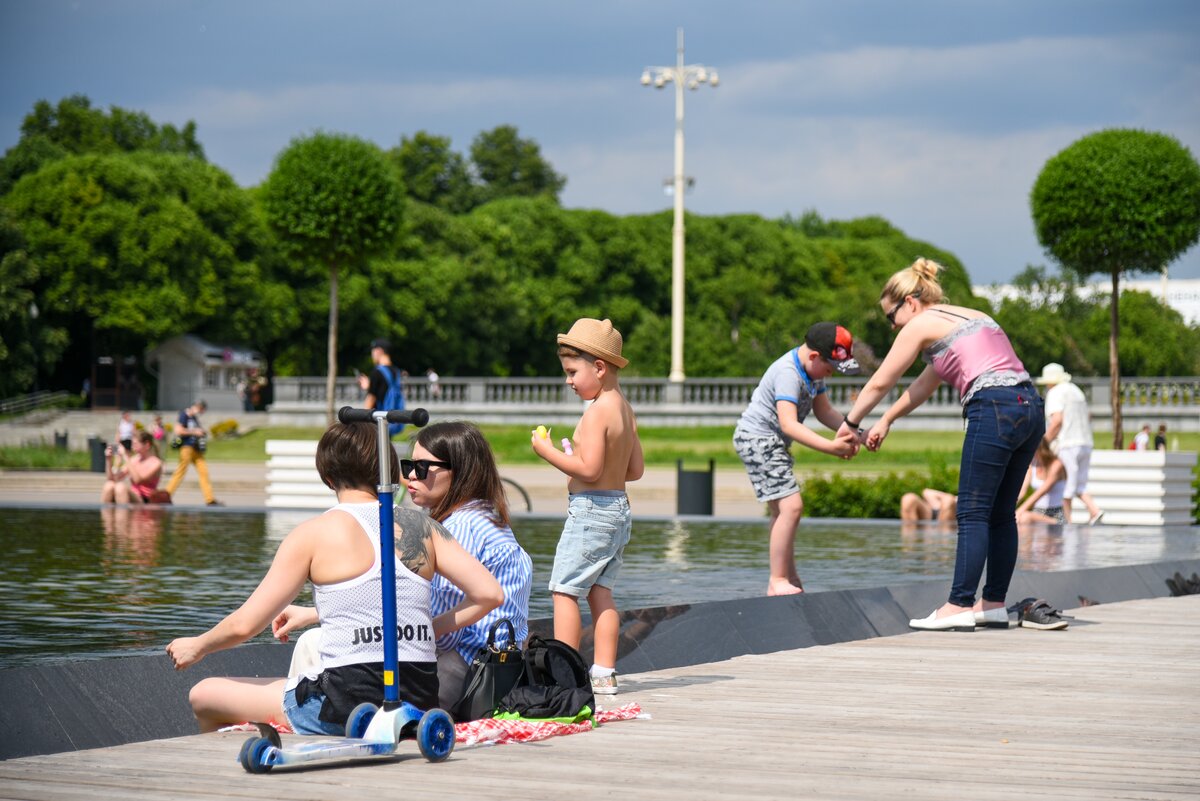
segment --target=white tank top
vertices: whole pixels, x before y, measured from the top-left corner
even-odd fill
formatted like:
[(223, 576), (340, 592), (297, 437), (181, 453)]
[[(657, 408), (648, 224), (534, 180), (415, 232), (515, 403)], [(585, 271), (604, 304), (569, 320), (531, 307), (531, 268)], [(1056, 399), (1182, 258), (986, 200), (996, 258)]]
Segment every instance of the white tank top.
[[(380, 533), (378, 502), (339, 504), (328, 511), (343, 511), (354, 516), (371, 542), (374, 552), (373, 566), (359, 577), (334, 584), (313, 584), (313, 595), (321, 623), (320, 664), (325, 669), (353, 664), (383, 662)], [(436, 662), (436, 646), (431, 615), (432, 583), (409, 570), (398, 558), (395, 564), (398, 660), (402, 662)]]
[[(1034, 504), (1035, 509), (1059, 508), (1063, 507), (1063, 500), (1065, 481), (1059, 480), (1041, 497)], [(1037, 468), (1035, 465), (1031, 477), (1031, 488), (1036, 491), (1043, 485), (1044, 479), (1038, 476)]]

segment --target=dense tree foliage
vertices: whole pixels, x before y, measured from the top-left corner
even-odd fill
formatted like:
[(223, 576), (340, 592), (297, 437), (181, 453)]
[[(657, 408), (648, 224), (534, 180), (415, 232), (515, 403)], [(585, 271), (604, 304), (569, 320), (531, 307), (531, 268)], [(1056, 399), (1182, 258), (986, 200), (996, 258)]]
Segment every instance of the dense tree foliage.
[(23, 121), (20, 140), (0, 161), (0, 195), (9, 191), (19, 178), (35, 171), (45, 164), (68, 155), (147, 151), (181, 154), (204, 160), (204, 151), (196, 137), (196, 124), (189, 120), (181, 130), (169, 124), (158, 126), (145, 113), (126, 110), (113, 105), (108, 112), (92, 107), (90, 99), (82, 94), (63, 99), (54, 106), (44, 100), (38, 101)]
[(1047, 162), (1033, 187), (1030, 203), (1038, 237), (1048, 254), (1081, 278), (1097, 272), (1111, 276), (1109, 343), (1109, 372), (1112, 382), (1114, 448), (1123, 447), (1119, 386), (1120, 276), (1123, 272), (1161, 271), (1200, 239), (1200, 166), (1189, 151), (1171, 136), (1141, 131), (1112, 129), (1092, 134), (1080, 139)]
[[(556, 195), (564, 183), (531, 143), (507, 125), (479, 135), (468, 159), (452, 151), (448, 139), (419, 131), (386, 154), (362, 140), (324, 134), (298, 139), (281, 155), (265, 185), (247, 191), (203, 158), (192, 125), (179, 132), (134, 112), (93, 110), (85, 98), (69, 98), (54, 106), (41, 102), (26, 120), (21, 142), (5, 155), (3, 176), (17, 176), (0, 198), (0, 398), (38, 387), (77, 389), (97, 355), (137, 355), (173, 336), (192, 332), (217, 342), (250, 346), (267, 356), (269, 373), (333, 376), (339, 363), (367, 367), (365, 343), (384, 335), (397, 344), (396, 362), (416, 375), (431, 365), (444, 375), (558, 375), (554, 338), (580, 316), (610, 317), (623, 330), (632, 375), (665, 376), (669, 362), (671, 212), (626, 216), (560, 207)], [(878, 216), (837, 222), (810, 211), (778, 221), (747, 215), (688, 216), (686, 359), (691, 377), (757, 375), (819, 319), (839, 320), (854, 331), (863, 363), (889, 347), (893, 334), (877, 308), (878, 293), (889, 275), (922, 254), (947, 265), (943, 280), (952, 301), (986, 309), (971, 293), (967, 272), (954, 255), (909, 237)], [(1082, 377), (1106, 373), (1107, 299), (1078, 292), (1083, 270), (1067, 270), (1059, 277), (1031, 267), (1018, 281), (1020, 294), (994, 311), (1031, 371), (1055, 360)], [(1147, 294), (1123, 294), (1120, 359), (1140, 375), (1200, 375), (1200, 330)]]
[[(1047, 363), (1058, 362), (1076, 376), (1101, 376), (1107, 374), (1108, 354), (1108, 294), (1087, 292), (1076, 275), (1068, 273), (1058, 276), (1047, 275), (1045, 268), (1026, 268), (1014, 281), (1018, 294), (1001, 302), (993, 315), (1004, 328), (1030, 371), (1037, 372)], [(1120, 359), (1129, 373), (1143, 376), (1200, 375), (1200, 326), (1187, 326), (1179, 313), (1149, 293), (1124, 290), (1121, 295), (1120, 308), (1124, 335), (1120, 341)]]
[(280, 156), (262, 191), (262, 202), (268, 220), (296, 257), (321, 263), (329, 274), (327, 361), (327, 417), (332, 424), (334, 417), (339, 311), (338, 279), (340, 270), (361, 271), (370, 256), (388, 251), (394, 243), (404, 195), (398, 175), (376, 146), (355, 137), (320, 133), (294, 140)]

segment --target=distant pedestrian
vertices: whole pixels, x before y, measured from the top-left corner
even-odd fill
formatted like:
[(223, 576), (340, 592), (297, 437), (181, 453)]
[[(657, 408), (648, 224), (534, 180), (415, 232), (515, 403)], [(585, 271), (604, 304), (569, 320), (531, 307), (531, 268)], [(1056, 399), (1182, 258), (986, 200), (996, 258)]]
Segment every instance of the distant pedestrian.
[[(358, 374), (359, 387), (367, 392), (363, 405), (366, 409), (401, 410), (405, 408), (402, 379), (402, 371), (397, 370), (392, 360), (391, 343), (385, 339), (374, 339), (371, 344), (371, 356), (374, 367), (369, 375)], [(403, 430), (403, 424), (389, 424), (389, 433), (394, 436)]]
[(1160, 424), (1154, 439), (1154, 449), (1157, 451), (1166, 451), (1167, 447), (1166, 432), (1167, 428), (1165, 424)]
[(431, 399), (441, 399), (442, 391), (439, 374), (432, 368), (428, 368), (426, 374), (429, 384), (429, 393)]
[(1148, 424), (1144, 424), (1139, 432), (1135, 436), (1133, 440), (1132, 449), (1139, 451), (1144, 451), (1149, 449), (1151, 437), (1151, 426)]
[(128, 411), (123, 411), (118, 424), (116, 440), (127, 452), (132, 452), (133, 439), (136, 427), (132, 419), (132, 414)]
[(1077, 495), (1086, 506), (1089, 516), (1089, 524), (1095, 525), (1099, 523), (1104, 513), (1096, 504), (1087, 490), (1090, 462), (1094, 443), (1091, 430), (1090, 415), (1086, 399), (1079, 387), (1073, 384), (1071, 374), (1066, 372), (1061, 364), (1052, 363), (1045, 365), (1037, 383), (1048, 387), (1045, 397), (1046, 427), (1045, 438), (1056, 445), (1056, 452), (1066, 471), (1067, 477), (1063, 495), (1064, 518), (1067, 523), (1071, 523), (1072, 501)]
[(207, 431), (201, 424), (199, 417), (207, 408), (205, 401), (199, 400), (180, 412), (174, 430), (180, 454), (179, 462), (167, 487), (168, 494), (174, 496), (189, 466), (195, 464), (203, 496), (208, 506), (218, 506), (223, 505), (215, 499), (210, 481), (205, 455), (207, 443)]

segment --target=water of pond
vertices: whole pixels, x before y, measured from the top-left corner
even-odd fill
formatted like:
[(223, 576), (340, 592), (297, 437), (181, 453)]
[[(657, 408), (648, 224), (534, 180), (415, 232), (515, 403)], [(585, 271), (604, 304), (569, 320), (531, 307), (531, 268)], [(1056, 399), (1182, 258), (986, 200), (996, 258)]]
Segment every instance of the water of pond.
[[(5, 558), (0, 564), (0, 669), (32, 663), (157, 653), (174, 637), (204, 631), (243, 601), (263, 575), (283, 534), (306, 515), (104, 508), (94, 510), (0, 509), (0, 540)], [(637, 521), (615, 594), (622, 609), (757, 596), (765, 590), (766, 523), (668, 521)], [(898, 523), (843, 521), (804, 521), (796, 547), (800, 575), (809, 591), (858, 588), (951, 577), (956, 534), (928, 527), (901, 528)], [(1200, 557), (1199, 529), (1069, 528), (1064, 531), (1044, 528), (1022, 533), (1020, 569), (1055, 570)], [(535, 573), (531, 617), (549, 617), (551, 606), (546, 586), (562, 521), (525, 518), (514, 522), (514, 531), (533, 559)]]

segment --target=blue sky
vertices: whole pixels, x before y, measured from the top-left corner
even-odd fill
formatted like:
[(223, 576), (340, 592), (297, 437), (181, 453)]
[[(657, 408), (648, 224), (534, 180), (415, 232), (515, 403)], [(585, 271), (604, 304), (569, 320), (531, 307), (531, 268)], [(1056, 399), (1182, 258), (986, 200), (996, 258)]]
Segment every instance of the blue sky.
[[(319, 129), (357, 134), (388, 148), (419, 129), (451, 137), (454, 148), (465, 153), (477, 132), (514, 123), (567, 178), (563, 205), (637, 214), (671, 206), (660, 184), (672, 172), (673, 96), (638, 84), (643, 67), (674, 63), (675, 28), (685, 28), (688, 62), (718, 67), (722, 85), (687, 93), (687, 173), (697, 180), (687, 208), (702, 214), (750, 212), (772, 217), (813, 209), (828, 219), (880, 214), (907, 232), (957, 253), (976, 283), (1007, 281), (1029, 264), (1051, 264), (1036, 241), (1028, 209), (1028, 193), (1046, 160), (1084, 134), (1114, 126), (1166, 132), (1200, 155), (1200, 3), (1147, 0), (967, 0), (732, 2), (430, 2), (229, 0), (42, 0), (0, 4), (0, 149), (16, 143), (21, 120), (35, 101), (84, 92), (98, 105), (145, 110), (159, 123), (195, 120), (209, 159), (247, 186), (260, 182), (291, 138)], [(1172, 277), (1200, 277), (1199, 245), (1170, 267)]]

